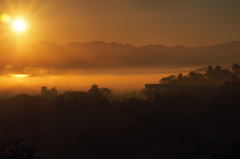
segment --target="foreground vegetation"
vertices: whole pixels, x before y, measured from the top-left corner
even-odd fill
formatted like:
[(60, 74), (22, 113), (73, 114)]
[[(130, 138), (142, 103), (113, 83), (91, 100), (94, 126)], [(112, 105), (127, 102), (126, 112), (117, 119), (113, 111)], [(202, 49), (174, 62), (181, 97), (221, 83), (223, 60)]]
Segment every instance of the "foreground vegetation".
[[(125, 159), (131, 158), (147, 159), (152, 158), (175, 159), (188, 158), (201, 159), (208, 158), (212, 159), (219, 158), (219, 155), (228, 158), (239, 155), (240, 119), (240, 81), (236, 78), (223, 83), (216, 92), (210, 96), (204, 96), (204, 92), (201, 94), (193, 94), (190, 92), (182, 91), (161, 95), (157, 95), (152, 101), (135, 98), (131, 98), (120, 101), (116, 101), (111, 95), (111, 90), (93, 85), (88, 92), (66, 92), (58, 96), (56, 100), (49, 100), (24, 94), (22, 94), (0, 101), (0, 138), (5, 141), (12, 139), (23, 138), (28, 142), (38, 146), (40, 149), (34, 149), (33, 154), (39, 154), (42, 158), (51, 159), (78, 159), (82, 158), (87, 159), (104, 158)], [(0, 148), (0, 156), (5, 150)]]

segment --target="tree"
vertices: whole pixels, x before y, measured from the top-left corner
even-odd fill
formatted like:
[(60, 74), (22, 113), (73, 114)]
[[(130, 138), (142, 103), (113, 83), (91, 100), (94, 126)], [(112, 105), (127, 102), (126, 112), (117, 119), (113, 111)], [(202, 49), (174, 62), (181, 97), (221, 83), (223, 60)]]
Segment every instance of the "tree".
[(112, 90), (111, 90), (107, 88), (102, 88), (100, 89), (100, 93), (101, 93), (103, 97), (109, 99), (110, 98), (112, 94)]
[(3, 159), (41, 159), (41, 158), (38, 153), (36, 147), (32, 147), (30, 144), (26, 144), (25, 141), (26, 140), (20, 139), (18, 140), (13, 141), (9, 140), (8, 142), (2, 141), (1, 140), (0, 147), (0, 158)]
[(110, 89), (106, 88), (99, 88), (98, 85), (94, 84), (95, 85), (92, 85), (88, 92), (90, 97), (90, 100), (94, 101), (92, 102), (99, 101), (108, 101), (109, 97), (112, 95), (112, 91)]
[(233, 80), (237, 80), (239, 78), (240, 74), (240, 65), (236, 64), (233, 64), (232, 67), (232, 72), (233, 70), (232, 74), (232, 78)]
[(162, 78), (159, 82), (159, 83), (164, 84), (173, 84), (177, 81), (177, 77), (173, 75), (170, 75), (170, 76)]
[(92, 85), (88, 92), (91, 98), (95, 100), (96, 99), (101, 99), (103, 95), (102, 94), (100, 91), (101, 90), (97, 87), (99, 86), (95, 84), (93, 85)]
[(188, 74), (187, 78), (188, 76), (188, 82), (189, 80), (188, 84), (191, 85), (204, 85), (206, 83), (206, 79), (203, 74), (199, 73), (196, 73), (192, 71)]

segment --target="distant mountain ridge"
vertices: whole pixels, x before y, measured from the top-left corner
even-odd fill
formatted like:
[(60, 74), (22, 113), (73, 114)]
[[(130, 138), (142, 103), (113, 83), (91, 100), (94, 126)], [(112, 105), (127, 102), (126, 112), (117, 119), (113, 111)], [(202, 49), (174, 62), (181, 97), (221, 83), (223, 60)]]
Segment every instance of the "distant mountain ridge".
[(80, 69), (86, 72), (111, 72), (120, 73), (129, 72), (137, 70), (141, 72), (151, 72), (159, 70), (186, 68), (187, 67), (205, 67), (209, 65), (230, 65), (233, 63), (240, 63), (240, 41), (235, 41), (224, 44), (209, 46), (187, 47), (179, 45), (169, 47), (162, 45), (147, 45), (139, 47), (129, 44), (122, 44), (114, 42), (108, 43), (101, 41), (95, 41), (82, 43), (76, 42), (72, 42), (64, 45), (60, 45), (47, 41), (42, 41), (28, 45), (24, 48), (8, 49), (0, 49), (0, 69), (10, 64), (15, 69), (23, 70), (27, 68), (50, 68), (56, 70), (71, 70)]
[(124, 44), (116, 42), (112, 42), (108, 43), (103, 41), (98, 41), (82, 42), (83, 43), (75, 41), (74, 42), (70, 42), (66, 44), (61, 45), (50, 41), (43, 40), (41, 41), (35, 43), (37, 43), (48, 44), (64, 46), (78, 46), (84, 44), (89, 44), (102, 45), (100, 44), (105, 45), (123, 45), (121, 46), (128, 45), (133, 46), (137, 48), (146, 47), (154, 46), (158, 47), (175, 48), (191, 48), (208, 47), (212, 47), (228, 45), (240, 45), (240, 40), (238, 41), (233, 41), (226, 43), (214, 45), (201, 46), (203, 45), (192, 47), (187, 47), (183, 45), (166, 46), (161, 44), (155, 44), (157, 45), (150, 44), (137, 47), (131, 44)]

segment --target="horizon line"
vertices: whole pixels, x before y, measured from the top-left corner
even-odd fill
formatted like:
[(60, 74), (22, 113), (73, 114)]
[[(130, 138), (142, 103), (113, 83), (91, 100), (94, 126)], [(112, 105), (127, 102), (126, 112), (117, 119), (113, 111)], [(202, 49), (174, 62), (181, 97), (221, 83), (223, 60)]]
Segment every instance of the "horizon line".
[[(101, 43), (109, 45), (114, 44), (120, 45), (127, 46), (127, 45), (132, 46), (136, 48), (139, 48), (149, 46), (161, 46), (169, 48), (178, 47), (192, 48), (203, 47), (210, 47), (229, 44), (235, 43), (239, 43), (240, 45), (240, 40), (237, 40), (223, 43), (208, 45), (203, 45), (191, 46), (187, 46), (179, 44), (174, 45), (170, 46), (164, 45), (159, 43), (157, 44), (147, 44), (138, 46), (134, 44), (126, 43), (117, 42), (115, 41), (111, 42), (107, 42), (99, 40), (95, 40), (87, 42), (72, 41), (67, 43), (61, 44), (51, 41), (47, 40), (46, 40), (39, 40), (41, 41), (31, 42), (32, 43), (27, 45), (31, 45), (41, 43), (45, 43), (43, 42), (50, 44), (60, 46), (66, 46), (70, 44), (76, 43), (77, 44), (86, 44), (97, 43)], [(1, 48), (8, 48), (9, 46), (5, 47), (0, 47)]]

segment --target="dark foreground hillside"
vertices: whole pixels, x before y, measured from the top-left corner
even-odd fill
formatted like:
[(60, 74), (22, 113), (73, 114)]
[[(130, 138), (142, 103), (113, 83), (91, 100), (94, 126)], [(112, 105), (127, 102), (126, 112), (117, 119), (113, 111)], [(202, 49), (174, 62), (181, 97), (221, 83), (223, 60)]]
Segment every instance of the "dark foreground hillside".
[(94, 159), (98, 158), (121, 159), (148, 159), (152, 158), (173, 159), (202, 159), (209, 158), (213, 159), (221, 157), (230, 158), (232, 154), (237, 155), (239, 148), (240, 120), (240, 81), (232, 81), (224, 83), (219, 89), (218, 92), (207, 99), (202, 100), (201, 95), (194, 95), (187, 92), (178, 92), (155, 97), (152, 101), (132, 98), (121, 101), (115, 101), (110, 96), (110, 90), (98, 88), (95, 84), (88, 92), (66, 92), (53, 101), (23, 94), (0, 101), (0, 138), (5, 141), (18, 139), (22, 138), (33, 145), (38, 147), (35, 152), (44, 158), (49, 159)]

